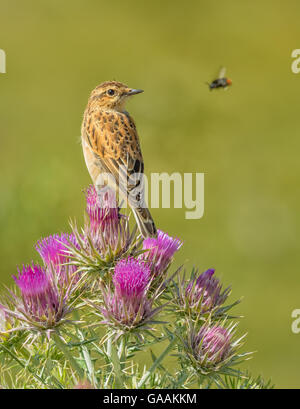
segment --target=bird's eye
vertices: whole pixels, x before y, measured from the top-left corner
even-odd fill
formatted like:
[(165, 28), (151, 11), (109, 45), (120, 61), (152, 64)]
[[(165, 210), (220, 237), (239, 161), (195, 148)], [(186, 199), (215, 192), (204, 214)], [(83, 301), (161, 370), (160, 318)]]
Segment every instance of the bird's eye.
[(109, 96), (113, 96), (115, 93), (116, 92), (112, 89), (109, 89), (107, 92), (107, 93)]

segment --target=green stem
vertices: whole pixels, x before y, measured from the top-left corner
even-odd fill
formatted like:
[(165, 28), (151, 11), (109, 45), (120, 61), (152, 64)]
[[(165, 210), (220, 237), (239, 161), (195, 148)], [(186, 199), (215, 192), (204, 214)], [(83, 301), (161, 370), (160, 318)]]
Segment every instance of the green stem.
[(83, 379), (84, 377), (84, 371), (80, 367), (76, 361), (70, 353), (67, 346), (66, 345), (62, 340), (58, 334), (54, 332), (53, 335), (53, 339), (59, 349), (63, 352), (65, 356), (68, 360), (70, 364), (73, 369), (78, 375), (80, 379)]
[[(94, 386), (97, 386), (97, 380), (95, 376), (94, 366), (88, 349), (88, 348), (84, 345), (81, 346), (82, 355), (84, 359), (89, 376), (90, 380)], [(77, 328), (79, 337), (82, 341), (84, 340), (84, 336), (83, 335), (79, 329), (78, 330)]]
[[(82, 354), (83, 359), (85, 363), (89, 375), (89, 379), (94, 386), (97, 386), (98, 384), (95, 374), (94, 367), (88, 348), (84, 345), (82, 345), (80, 349)], [(84, 341), (84, 336), (82, 332), (79, 328), (80, 327), (76, 326), (76, 331), (80, 340), (80, 341)], [(79, 320), (79, 315), (77, 310), (73, 312), (75, 320)]]
[(120, 362), (121, 368), (123, 369), (124, 364), (126, 360), (125, 346), (127, 343), (127, 339), (126, 335), (124, 335), (121, 337), (120, 344), (118, 351), (118, 354)]
[(175, 344), (176, 338), (174, 337), (167, 347), (163, 352), (156, 360), (151, 367), (143, 376), (139, 383), (138, 382), (137, 388), (139, 389), (143, 386), (150, 376), (155, 370), (163, 360), (173, 348), (174, 344)]
[(112, 341), (112, 336), (110, 336), (107, 341), (107, 354), (111, 361), (111, 363), (113, 367), (115, 378), (115, 387), (118, 389), (124, 389), (123, 379), (121, 366), (120, 364), (120, 360), (115, 345)]

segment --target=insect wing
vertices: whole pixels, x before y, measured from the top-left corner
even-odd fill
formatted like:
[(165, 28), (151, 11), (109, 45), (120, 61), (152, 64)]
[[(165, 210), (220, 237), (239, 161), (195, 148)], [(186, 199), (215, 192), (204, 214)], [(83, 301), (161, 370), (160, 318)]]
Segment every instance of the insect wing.
[(221, 67), (219, 73), (218, 77), (219, 79), (221, 78), (225, 78), (226, 70), (226, 68), (225, 67)]

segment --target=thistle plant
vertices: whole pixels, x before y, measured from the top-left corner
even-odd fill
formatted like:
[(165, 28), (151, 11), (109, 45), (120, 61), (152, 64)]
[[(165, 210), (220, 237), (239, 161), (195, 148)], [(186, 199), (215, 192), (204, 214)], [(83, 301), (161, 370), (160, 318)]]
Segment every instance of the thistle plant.
[(74, 234), (66, 234), (56, 234), (42, 239), (38, 241), (35, 247), (45, 264), (49, 268), (53, 267), (56, 271), (60, 281), (67, 283), (70, 278), (75, 282), (79, 280), (80, 276), (75, 265), (69, 265), (70, 259), (69, 255), (68, 246), (71, 244), (78, 249), (78, 244)]
[(190, 308), (201, 313), (203, 313), (207, 311), (211, 311), (218, 306), (223, 305), (229, 294), (231, 288), (227, 288), (223, 293), (221, 292), (222, 286), (218, 279), (214, 277), (215, 269), (210, 269), (199, 275), (198, 279), (192, 279), (187, 286), (185, 292), (184, 296), (182, 301), (186, 303)]
[(173, 288), (172, 307), (177, 311), (178, 317), (180, 314), (183, 318), (187, 316), (194, 320), (200, 320), (205, 321), (209, 316), (211, 320), (221, 319), (220, 317), (228, 316), (228, 311), (234, 306), (240, 302), (240, 299), (226, 306), (224, 304), (231, 293), (231, 287), (229, 286), (223, 290), (221, 281), (215, 276), (215, 269), (209, 269), (198, 275), (198, 270), (193, 270), (190, 279), (188, 280), (179, 276), (177, 278), (177, 285), (173, 280)]
[(172, 261), (174, 254), (179, 250), (183, 243), (180, 239), (172, 237), (160, 230), (158, 230), (157, 238), (148, 238), (143, 241), (143, 249), (145, 252), (139, 257), (147, 261), (151, 267), (152, 273), (155, 278), (164, 275)]
[(11, 327), (11, 323), (7, 313), (5, 311), (4, 307), (0, 305), (0, 342), (4, 342), (8, 340), (9, 336), (9, 333), (7, 332)]
[(116, 197), (114, 192), (108, 188), (104, 189), (102, 196), (100, 198), (92, 184), (85, 189), (86, 205), (85, 225), (79, 230), (76, 223), (71, 223), (72, 233), (76, 241), (69, 239), (68, 248), (72, 266), (76, 266), (77, 272), (90, 273), (95, 273), (96, 280), (103, 276), (114, 266), (116, 262), (122, 258), (132, 254), (136, 254), (137, 249), (140, 245), (140, 241), (137, 236), (137, 229), (130, 230), (129, 221), (129, 216), (120, 213), (120, 209), (116, 204)]
[(242, 341), (246, 334), (238, 338), (235, 337), (236, 324), (229, 324), (225, 321), (217, 324), (212, 324), (206, 323), (200, 327), (198, 331), (191, 325), (183, 325), (182, 338), (182, 343), (179, 349), (181, 351), (180, 358), (182, 365), (191, 365), (191, 373), (195, 372), (197, 378), (201, 380), (201, 375), (218, 383), (221, 374), (232, 375), (238, 375), (240, 371), (236, 371), (234, 367), (237, 363), (241, 363), (244, 358), (250, 355), (249, 353), (240, 354), (239, 350), (242, 345)]
[[(0, 360), (1, 364), (0, 385), (7, 388), (46, 388), (105, 389), (122, 388), (126, 389), (165, 388), (263, 388), (271, 386), (259, 377), (255, 378), (238, 368), (240, 364), (251, 356), (244, 348), (245, 335), (238, 332), (238, 318), (228, 313), (239, 301), (228, 303), (231, 287), (224, 287), (212, 268), (200, 274), (194, 268), (189, 275), (180, 268), (173, 268), (174, 257), (183, 244), (182, 240), (171, 236), (159, 229), (157, 238), (143, 239), (137, 235), (136, 229), (131, 230), (128, 215), (123, 215), (116, 203), (116, 197), (112, 191), (104, 190), (99, 196), (92, 185), (85, 190), (86, 204), (86, 221), (80, 229), (73, 221), (70, 233), (55, 234), (39, 240), (36, 245), (36, 249), (41, 258), (42, 264), (34, 263), (23, 265), (13, 277), (14, 287), (2, 291), (0, 306)], [(140, 351), (148, 352), (154, 362), (148, 367), (143, 364)], [(168, 359), (172, 356), (177, 358), (172, 370), (168, 369)], [(157, 355), (153, 352), (153, 347), (161, 352)], [(16, 366), (19, 374), (14, 376)]]
[[(72, 310), (71, 295), (74, 287), (73, 282), (74, 278), (66, 279), (66, 272), (63, 283), (61, 279), (62, 274), (60, 269), (55, 270), (48, 267), (43, 267), (36, 264), (24, 265), (13, 278), (19, 290), (20, 296), (17, 292), (9, 291), (6, 295), (8, 302), (7, 307), (1, 306), (6, 316), (17, 319), (21, 326), (10, 330), (22, 330), (34, 332), (45, 332), (48, 336), (53, 329), (66, 322), (66, 317)], [(9, 304), (12, 306), (10, 309)]]
[(94, 307), (100, 312), (104, 319), (102, 323), (110, 327), (119, 336), (128, 332), (135, 333), (141, 337), (142, 333), (142, 329), (151, 329), (151, 325), (155, 324), (153, 318), (163, 307), (153, 308), (158, 292), (154, 295), (149, 292), (152, 279), (150, 267), (144, 262), (129, 256), (129, 258), (120, 260), (115, 267), (112, 281), (114, 289), (112, 291), (111, 286), (101, 285), (103, 307)]

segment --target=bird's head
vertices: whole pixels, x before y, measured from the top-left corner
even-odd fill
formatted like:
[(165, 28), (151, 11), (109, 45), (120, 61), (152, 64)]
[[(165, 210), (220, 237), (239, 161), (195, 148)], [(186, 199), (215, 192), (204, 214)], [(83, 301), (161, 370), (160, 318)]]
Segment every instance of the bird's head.
[(90, 104), (95, 105), (103, 109), (109, 109), (114, 110), (123, 111), (125, 103), (128, 97), (144, 92), (140, 89), (135, 89), (131, 88), (126, 85), (119, 82), (113, 81), (104, 82), (98, 86), (93, 90), (89, 99)]

